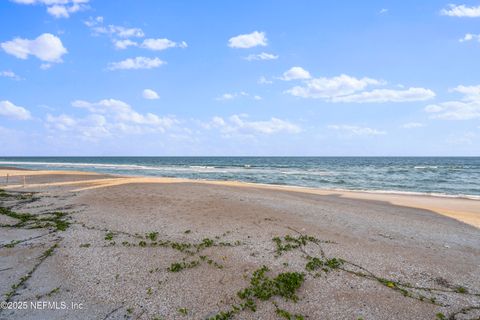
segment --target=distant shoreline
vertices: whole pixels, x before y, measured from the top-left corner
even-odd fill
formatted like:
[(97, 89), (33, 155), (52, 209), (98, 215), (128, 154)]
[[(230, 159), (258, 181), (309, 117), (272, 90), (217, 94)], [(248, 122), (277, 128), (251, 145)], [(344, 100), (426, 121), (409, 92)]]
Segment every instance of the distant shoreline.
[(191, 178), (138, 174), (110, 173), (106, 173), (89, 169), (71, 170), (67, 170), (54, 168), (42, 169), (33, 169), (11, 166), (2, 166), (0, 163), (0, 170), (38, 171), (51, 171), (82, 172), (94, 174), (104, 174), (119, 177), (142, 178), (159, 178), (187, 180), (193, 182), (197, 181), (210, 182), (224, 182), (243, 183), (254, 186), (277, 187), (292, 189), (306, 190), (311, 189), (329, 192), (348, 192), (361, 193), (401, 195), (437, 197), (439, 198), (476, 200), (480, 201), (480, 195), (466, 194), (454, 194), (435, 192), (422, 192), (397, 190), (375, 189), (357, 189), (337, 188), (333, 188), (309, 186), (305, 186), (290, 184), (264, 183), (230, 179), (213, 179)]
[[(144, 176), (133, 176), (102, 174), (93, 171), (45, 170), (32, 170), (28, 171), (18, 170), (7, 170), (0, 167), (0, 176), (4, 176), (8, 173), (10, 177), (33, 176), (43, 175), (49, 181), (48, 175), (52, 175), (52, 180), (59, 175), (84, 176), (88, 175), (102, 177), (95, 179), (86, 179), (82, 182), (75, 181), (49, 182), (37, 184), (30, 183), (31, 178), (27, 178), (27, 187), (61, 186), (72, 185), (77, 186), (73, 191), (80, 191), (112, 186), (131, 184), (151, 183), (170, 184), (185, 183), (215, 185), (231, 187), (249, 188), (274, 191), (279, 191), (320, 195), (333, 195), (349, 199), (383, 201), (396, 205), (432, 211), (444, 216), (450, 217), (471, 225), (480, 228), (480, 201), (476, 199), (443, 196), (436, 196), (425, 194), (399, 193), (375, 192), (347, 190), (332, 190), (326, 189), (256, 183), (252, 182), (176, 178)], [(15, 188), (22, 187), (22, 181), (18, 180), (16, 185), (3, 186), (7, 188)]]

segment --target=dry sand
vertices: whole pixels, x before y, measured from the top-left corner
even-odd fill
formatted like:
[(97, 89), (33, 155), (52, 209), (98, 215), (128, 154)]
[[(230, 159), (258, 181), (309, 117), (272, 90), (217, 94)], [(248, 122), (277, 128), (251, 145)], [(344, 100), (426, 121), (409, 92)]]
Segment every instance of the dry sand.
[[(1, 207), (42, 216), (53, 211), (67, 212), (71, 226), (63, 232), (51, 228), (33, 229), (6, 227), (19, 221), (0, 214), (0, 294), (12, 293), (11, 302), (65, 302), (70, 308), (72, 302), (82, 304), (82, 309), (42, 310), (0, 310), (0, 319), (205, 319), (244, 301), (237, 296), (238, 291), (247, 287), (252, 273), (263, 265), (269, 266), (271, 277), (284, 272), (303, 272), (306, 279), (297, 292), (299, 299), (296, 303), (277, 296), (265, 301), (256, 300), (257, 312), (245, 310), (235, 315), (233, 319), (280, 319), (272, 302), (293, 314), (302, 314), (308, 319), (436, 319), (438, 312), (453, 319), (479, 319), (480, 310), (480, 201), (454, 198), (338, 191), (270, 186), (232, 182), (214, 182), (159, 178), (118, 177), (82, 172), (0, 170), (0, 185), (7, 172), (10, 185), (2, 188), (15, 196), (0, 196)], [(276, 255), (273, 237), (312, 235), (325, 242), (314, 244), (309, 242), (304, 246)], [(306, 271), (307, 255), (324, 260), (334, 258), (346, 260), (341, 266), (327, 272), (319, 270), (312, 272)], [(171, 242), (198, 244), (205, 238), (213, 239), (214, 246), (200, 246), (200, 252), (192, 255), (171, 248)], [(174, 263), (184, 260), (199, 261), (200, 265), (177, 272), (166, 270)], [(56, 243), (53, 253), (46, 257), (41, 255)], [(159, 232), (156, 240), (144, 236), (151, 232)], [(21, 242), (9, 245), (13, 239)]]

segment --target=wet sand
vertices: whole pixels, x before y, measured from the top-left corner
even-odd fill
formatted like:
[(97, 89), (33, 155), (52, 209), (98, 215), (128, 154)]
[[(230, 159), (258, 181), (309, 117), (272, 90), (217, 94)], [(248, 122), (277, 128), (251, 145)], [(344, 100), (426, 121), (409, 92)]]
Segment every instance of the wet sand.
[[(11, 185), (1, 187), (9, 193), (0, 198), (3, 207), (40, 216), (56, 211), (65, 212), (70, 226), (63, 231), (50, 227), (31, 229), (27, 226), (13, 227), (18, 220), (9, 216), (0, 215), (1, 230), (0, 243), (0, 293), (11, 294), (9, 301), (82, 303), (82, 310), (2, 310), (0, 319), (156, 319), (205, 319), (245, 302), (236, 293), (249, 286), (252, 273), (265, 265), (271, 270), (266, 274), (271, 277), (287, 272), (303, 273), (304, 281), (296, 292), (297, 303), (276, 295), (266, 300), (255, 299), (256, 311), (244, 310), (233, 315), (232, 319), (282, 319), (275, 308), (285, 309), (292, 314), (302, 314), (307, 319), (436, 319), (438, 312), (453, 319), (478, 319), (480, 311), (480, 201), (454, 198), (338, 191), (260, 185), (235, 182), (190, 181), (182, 179), (119, 177), (83, 172), (19, 171), (1, 169), (0, 180), (8, 173)], [(307, 235), (318, 239), (295, 248), (278, 251), (275, 236), (285, 245), (287, 234), (295, 238)], [(324, 261), (341, 260), (339, 265), (310, 270), (305, 267), (314, 258)], [(172, 264), (184, 262), (191, 267), (172, 273)], [(56, 244), (51, 255), (41, 255)], [(20, 281), (28, 273), (28, 280)]]

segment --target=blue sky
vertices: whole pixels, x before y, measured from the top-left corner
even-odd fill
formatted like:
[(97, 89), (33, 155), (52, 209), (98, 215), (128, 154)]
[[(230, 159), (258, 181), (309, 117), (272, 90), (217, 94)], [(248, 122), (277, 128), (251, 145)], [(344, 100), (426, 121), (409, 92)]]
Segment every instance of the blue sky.
[(201, 1), (172, 1), (26, 0), (1, 0), (0, 6), (0, 146), (2, 155), (66, 155), (339, 155), (404, 156), (417, 155), (480, 155), (480, 1), (367, 1)]

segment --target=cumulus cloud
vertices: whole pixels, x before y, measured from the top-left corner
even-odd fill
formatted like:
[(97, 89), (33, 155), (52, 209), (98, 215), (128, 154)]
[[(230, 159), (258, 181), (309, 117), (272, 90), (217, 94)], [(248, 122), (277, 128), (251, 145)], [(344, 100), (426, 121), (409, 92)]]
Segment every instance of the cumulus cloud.
[(480, 17), (480, 6), (475, 6), (469, 7), (465, 5), (460, 5), (450, 4), (446, 8), (442, 9), (440, 13), (443, 15), (447, 16), (456, 17)]
[(143, 98), (151, 100), (159, 99), (159, 97), (158, 93), (151, 89), (144, 89), (142, 93)]
[(84, 24), (91, 29), (94, 35), (106, 35), (110, 37), (116, 49), (126, 49), (129, 47), (136, 47), (156, 51), (160, 51), (175, 47), (182, 48), (188, 47), (186, 41), (176, 42), (166, 38), (149, 38), (139, 41), (131, 40), (134, 38), (141, 38), (145, 37), (145, 33), (141, 28), (120, 26), (116, 25), (104, 25), (104, 19), (101, 15), (94, 18), (90, 17)]
[(112, 116), (115, 120), (128, 123), (152, 125), (157, 125), (162, 128), (171, 126), (176, 122), (169, 117), (160, 117), (151, 113), (141, 114), (133, 110), (130, 105), (120, 100), (112, 99), (105, 99), (97, 102), (90, 102), (79, 100), (72, 102), (72, 106), (86, 109), (91, 112), (97, 114), (104, 114)]
[(263, 53), (257, 54), (251, 54), (245, 57), (244, 59), (248, 61), (261, 60), (275, 60), (279, 58), (279, 57), (280, 56), (269, 53), (261, 52)]
[(2, 100), (4, 101), (0, 101), (0, 116), (4, 116), (12, 119), (23, 120), (27, 120), (31, 119), (31, 115), (29, 111), (23, 107), (19, 106), (17, 106), (11, 102), (7, 100)]
[(282, 77), (280, 78), (283, 80), (288, 81), (295, 80), (299, 80), (310, 79), (311, 77), (310, 73), (306, 70), (301, 67), (294, 66), (285, 72), (284, 72)]
[(0, 44), (3, 50), (7, 53), (21, 59), (27, 59), (31, 54), (42, 61), (53, 63), (57, 63), (62, 62), (62, 56), (67, 53), (67, 49), (63, 45), (59, 38), (49, 33), (45, 33), (32, 40), (20, 38), (16, 38), (10, 41), (7, 41)]
[(362, 90), (371, 85), (377, 85), (381, 84), (381, 81), (365, 77), (360, 79), (343, 74), (342, 75), (330, 78), (324, 77), (310, 79), (306, 81), (304, 86), (296, 86), (288, 90), (287, 92), (295, 96), (306, 98), (322, 98), (330, 100), (333, 98), (352, 94)]
[(265, 32), (261, 32), (255, 31), (249, 34), (243, 34), (233, 37), (228, 40), (228, 46), (232, 48), (250, 48), (258, 46), (266, 46), (267, 44), (267, 40)]
[(59, 130), (66, 131), (73, 127), (77, 124), (78, 121), (72, 117), (65, 114), (62, 114), (58, 116), (52, 116), (51, 114), (47, 114), (46, 121), (49, 127), (50, 128), (54, 128)]
[(84, 140), (95, 141), (101, 138), (112, 136), (112, 131), (114, 130), (114, 126), (108, 124), (104, 115), (92, 114), (82, 118), (74, 118), (65, 114), (54, 116), (48, 113), (45, 120), (45, 127), (52, 131), (59, 131), (63, 133), (73, 133), (75, 137), (79, 137)]
[(179, 43), (173, 41), (165, 38), (161, 38), (157, 39), (146, 39), (142, 42), (141, 47), (144, 48), (151, 50), (159, 51), (164, 50), (170, 48), (178, 47), (182, 48), (186, 48), (188, 47), (187, 42), (183, 41)]
[(279, 119), (274, 117), (268, 120), (262, 121), (252, 121), (248, 120), (248, 115), (243, 114), (241, 115), (233, 115), (226, 119), (217, 116), (204, 126), (208, 129), (215, 128), (219, 129), (224, 136), (229, 136), (238, 134), (242, 135), (261, 134), (266, 134), (268, 135), (278, 133), (291, 133), (293, 134), (301, 132), (301, 128), (297, 125), (286, 120)]
[(401, 127), (405, 129), (410, 129), (423, 127), (426, 126), (422, 123), (416, 122), (410, 122), (403, 124)]
[(87, 140), (97, 140), (104, 137), (117, 136), (124, 134), (163, 133), (177, 126), (179, 122), (175, 117), (169, 116), (161, 116), (151, 113), (141, 113), (133, 109), (128, 103), (115, 99), (105, 99), (95, 102), (91, 102), (82, 100), (78, 100), (71, 102), (73, 107), (79, 108), (87, 111), (87, 115), (82, 117), (75, 117), (66, 114), (54, 115), (48, 114), (44, 121), (46, 128), (52, 131), (59, 131), (66, 134), (69, 133)]
[(125, 49), (131, 46), (137, 46), (138, 44), (138, 43), (129, 39), (124, 39), (122, 40), (115, 40), (113, 41), (115, 48), (120, 49)]
[(364, 127), (352, 125), (329, 125), (328, 127), (329, 129), (341, 132), (343, 136), (370, 136), (385, 135), (386, 133), (387, 132), (367, 127)]
[(113, 62), (109, 64), (108, 69), (113, 71), (114, 70), (118, 70), (125, 69), (123, 70), (136, 69), (147, 69), (156, 68), (166, 63), (157, 57), (154, 58), (150, 58), (139, 56), (140, 57), (130, 58), (117, 62)]
[(4, 77), (9, 78), (16, 80), (21, 80), (21, 77), (20, 77), (12, 71), (8, 70), (4, 70), (6, 71), (0, 71), (0, 77)]
[(436, 104), (427, 105), (424, 110), (428, 113), (432, 114), (431, 117), (436, 119), (451, 120), (468, 120), (480, 118), (480, 85), (474, 86), (467, 86), (459, 85), (450, 91), (462, 94), (463, 96), (461, 100), (455, 100), (443, 102)]
[(90, 0), (11, 0), (11, 1), (19, 4), (32, 5), (46, 5), (48, 13), (56, 18), (68, 18), (71, 14), (88, 8), (87, 4)]
[(474, 40), (475, 41), (479, 41), (480, 43), (480, 34), (474, 34), (468, 33), (462, 38), (458, 40), (461, 42), (466, 42)]
[(435, 97), (435, 93), (429, 89), (414, 87), (406, 89), (379, 89), (367, 90), (372, 86), (378, 86), (387, 84), (384, 81), (366, 77), (358, 78), (343, 74), (333, 77), (326, 77), (312, 78), (309, 72), (299, 67), (294, 67), (284, 73), (280, 79), (289, 81), (294, 80), (303, 80), (303, 84), (295, 86), (285, 91), (285, 92), (294, 96), (305, 98), (322, 99), (329, 102), (371, 103), (398, 102), (423, 101)]

